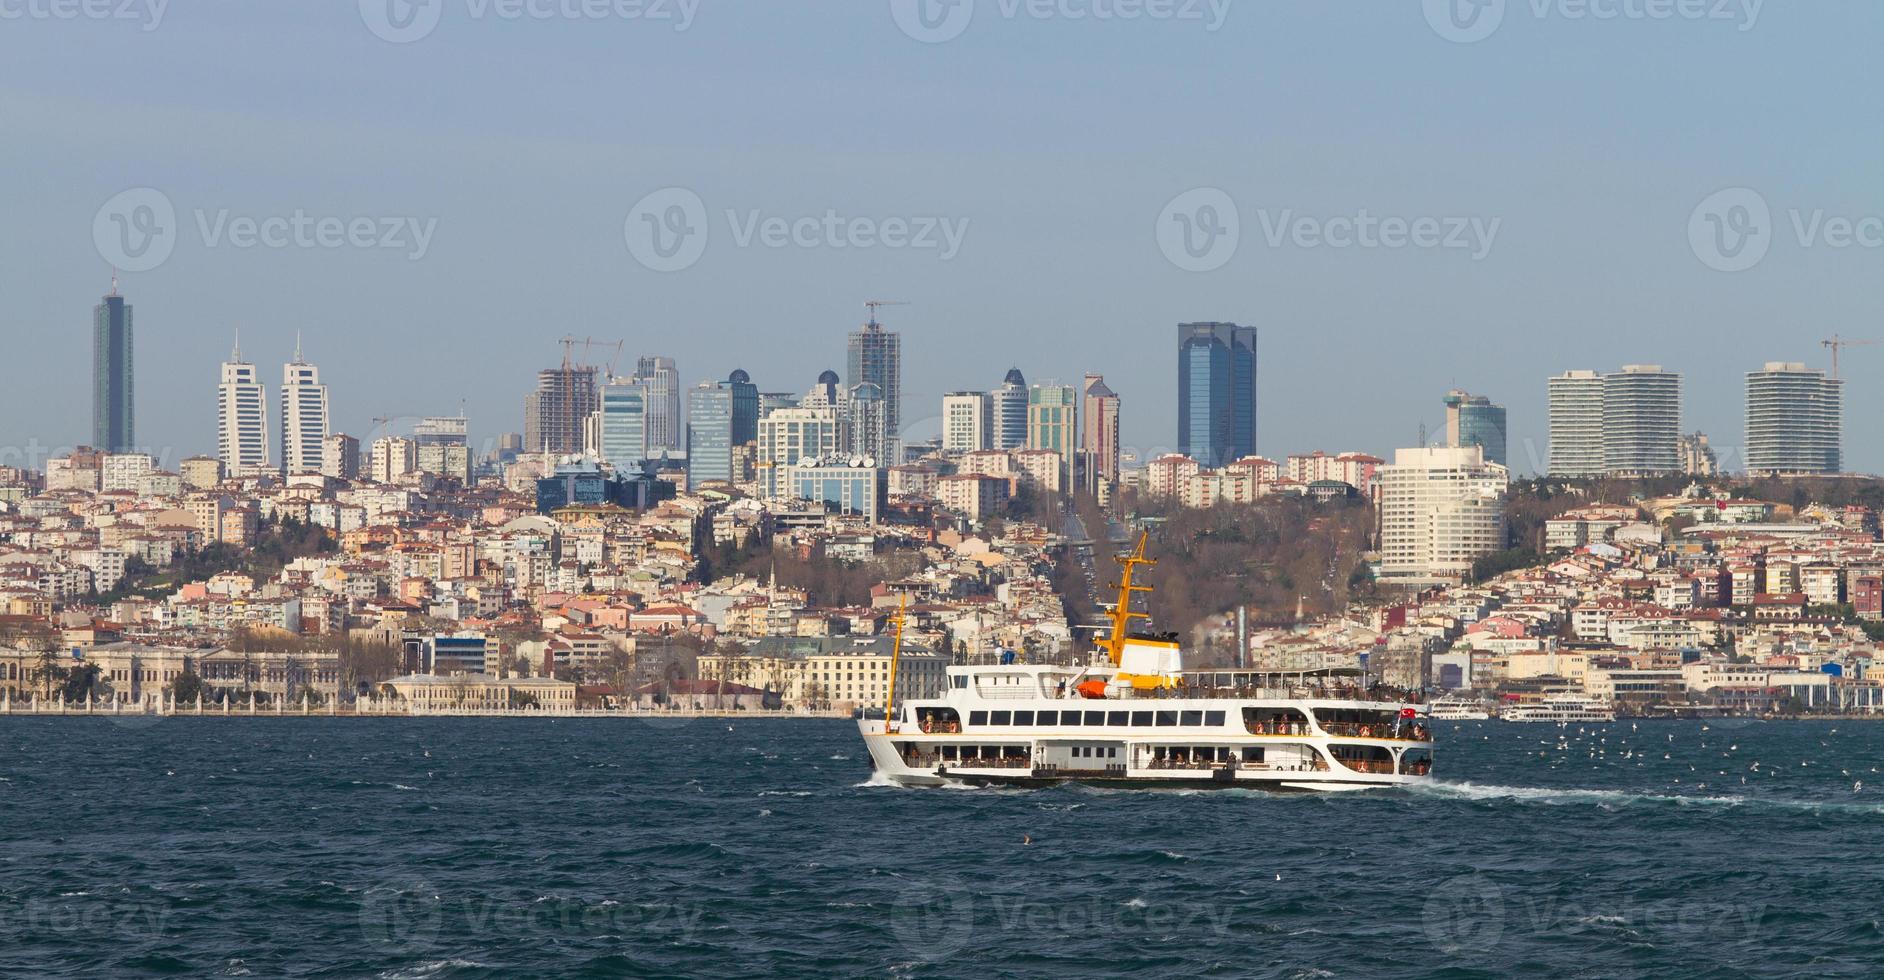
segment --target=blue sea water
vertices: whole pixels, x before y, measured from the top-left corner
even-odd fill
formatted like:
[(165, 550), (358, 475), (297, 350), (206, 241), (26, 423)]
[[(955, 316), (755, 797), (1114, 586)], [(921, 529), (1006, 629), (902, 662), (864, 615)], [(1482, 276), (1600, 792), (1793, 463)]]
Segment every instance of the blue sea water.
[(731, 976), (1650, 977), (1871, 977), (1884, 975), (1884, 772), (1884, 725), (1863, 722), (1653, 723), (1555, 727), (1485, 723), (1442, 724), (1437, 786), (1335, 796), (1100, 790), (906, 790), (875, 784), (852, 724), (808, 721), (390, 720), (172, 718), (153, 725), (18, 717), (0, 719), (0, 975), (342, 977)]

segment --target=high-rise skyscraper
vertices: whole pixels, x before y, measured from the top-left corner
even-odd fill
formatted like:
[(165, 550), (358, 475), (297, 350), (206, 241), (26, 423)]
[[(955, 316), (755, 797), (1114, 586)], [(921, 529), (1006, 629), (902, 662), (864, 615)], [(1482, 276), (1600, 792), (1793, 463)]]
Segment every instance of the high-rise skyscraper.
[(942, 447), (945, 452), (967, 452), (991, 448), (992, 412), (991, 399), (988, 393), (972, 391), (950, 392), (943, 398)]
[(874, 461), (873, 466), (884, 467), (891, 465), (891, 443), (888, 426), (888, 407), (879, 388), (872, 383), (861, 383), (851, 387), (847, 395), (845, 406), (845, 434), (843, 451), (853, 456), (865, 457)]
[(1007, 373), (1001, 386), (989, 393), (990, 409), (990, 448), (1000, 450), (1014, 450), (1026, 447), (1027, 435), (1029, 390), (1026, 380), (1018, 368), (1013, 368)]
[(93, 447), (108, 453), (126, 453), (134, 451), (135, 439), (133, 309), (119, 293), (114, 275), (111, 289), (94, 308)]
[(1550, 446), (1549, 476), (1576, 478), (1675, 474), (1683, 472), (1681, 445), (1681, 377), (1656, 365), (1625, 365), (1620, 372), (1605, 374), (1584, 370), (1566, 372), (1549, 380)]
[(1593, 370), (1574, 370), (1548, 379), (1549, 434), (1548, 473), (1552, 477), (1584, 478), (1602, 475), (1605, 468), (1603, 432), (1603, 379)]
[(283, 471), (288, 474), (316, 473), (322, 470), (324, 457), (323, 442), (328, 435), (330, 412), (328, 387), (320, 382), (318, 368), (304, 361), (298, 337), (293, 361), (284, 365), (281, 392), (281, 454)]
[(682, 413), (680, 381), (675, 360), (665, 356), (644, 356), (639, 358), (636, 372), (631, 381), (645, 387), (647, 403), (646, 435), (649, 457), (656, 457), (664, 451), (678, 451), (684, 443), (685, 420)]
[(525, 407), (525, 448), (527, 452), (547, 452), (557, 454), (573, 454), (583, 451), (583, 426), (599, 405), (599, 390), (596, 367), (566, 365), (539, 372), (536, 390), (527, 397)]
[(730, 383), (703, 382), (689, 392), (686, 440), (688, 485), (690, 489), (710, 481), (731, 481), (733, 477), (733, 456), (735, 416), (735, 393)]
[(1178, 328), (1178, 451), (1208, 466), (1218, 466), (1255, 454), (1257, 442), (1257, 329), (1229, 323), (1181, 323)]
[(1508, 466), (1507, 447), (1507, 413), (1504, 406), (1494, 404), (1485, 396), (1473, 395), (1461, 390), (1452, 390), (1443, 398), (1446, 409), (1446, 444), (1452, 447), (1476, 446), (1483, 448), (1486, 462)]
[(1381, 529), (1381, 580), (1410, 585), (1459, 580), (1470, 573), (1477, 559), (1506, 548), (1505, 499), (1508, 483), (1507, 468), (1486, 462), (1479, 446), (1397, 450), (1393, 465), (1379, 468)]
[(599, 444), (595, 447), (600, 458), (619, 472), (636, 472), (649, 456), (646, 426), (648, 393), (646, 385), (617, 377), (603, 387), (600, 395)]
[(849, 335), (847, 384), (852, 387), (866, 383), (875, 384), (882, 394), (885, 422), (889, 440), (900, 440), (902, 416), (901, 357), (900, 334), (884, 329), (873, 313), (868, 323)]
[(238, 341), (229, 361), (222, 364), (218, 394), (218, 455), (225, 472), (232, 477), (254, 476), (270, 469), (265, 386), (260, 381), (254, 365), (242, 359)]
[(1801, 474), (1833, 474), (1843, 472), (1842, 446), (1843, 382), (1799, 363), (1770, 361), (1759, 371), (1746, 374), (1746, 467), (1752, 475)]
[(735, 369), (723, 385), (732, 392), (732, 422), (731, 437), (732, 445), (739, 446), (757, 441), (757, 426), (760, 415), (760, 392), (744, 369)]
[(1050, 384), (1032, 386), (1029, 393), (1027, 449), (1050, 450), (1060, 454), (1060, 487), (1070, 487), (1073, 464), (1078, 443), (1078, 400), (1073, 386)]
[(1083, 381), (1080, 418), (1081, 433), (1080, 442), (1087, 493), (1095, 492), (1100, 484), (1116, 481), (1119, 477), (1121, 461), (1119, 411), (1121, 399), (1106, 385), (1102, 375), (1088, 374)]
[(1603, 376), (1603, 438), (1605, 469), (1611, 475), (1665, 474), (1681, 473), (1679, 442), (1681, 435), (1681, 375), (1665, 371), (1658, 365), (1625, 365), (1621, 371)]

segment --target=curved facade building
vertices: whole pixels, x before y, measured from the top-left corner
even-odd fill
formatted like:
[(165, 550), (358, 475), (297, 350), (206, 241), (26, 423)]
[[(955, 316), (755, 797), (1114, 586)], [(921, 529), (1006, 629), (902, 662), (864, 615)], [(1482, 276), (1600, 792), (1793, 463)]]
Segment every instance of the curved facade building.
[(1799, 363), (1771, 362), (1760, 371), (1748, 373), (1746, 384), (1746, 466), (1753, 475), (1842, 473), (1842, 382)]

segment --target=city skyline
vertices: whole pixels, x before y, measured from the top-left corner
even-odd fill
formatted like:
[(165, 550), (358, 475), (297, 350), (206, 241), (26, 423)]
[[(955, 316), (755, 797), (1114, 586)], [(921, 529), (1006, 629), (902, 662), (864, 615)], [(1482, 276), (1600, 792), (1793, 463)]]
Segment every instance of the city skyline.
[[(239, 9), (214, 19), (177, 17), (145, 36), (87, 22), (41, 23), (0, 40), (19, 83), (10, 95), (9, 214), (26, 233), (0, 244), (4, 336), (64, 335), (110, 279), (92, 226), (103, 205), (129, 188), (156, 188), (174, 205), (182, 238), (161, 266), (122, 273), (148, 343), (138, 354), (140, 444), (197, 448), (208, 395), (149, 387), (216, 362), (237, 325), (270, 363), (289, 351), (296, 329), (317, 337), (341, 430), (366, 430), (371, 417), (466, 409), (483, 433), (514, 430), (515, 363), (553, 364), (564, 323), (677, 358), (690, 385), (745, 363), (759, 377), (805, 377), (842, 362), (832, 335), (861, 322), (869, 295), (910, 301), (893, 316), (906, 348), (904, 407), (931, 413), (945, 391), (986, 388), (987, 358), (1044, 378), (1099, 372), (1140, 407), (1124, 419), (1126, 446), (1166, 447), (1174, 432), (1165, 323), (1229, 318), (1262, 326), (1267, 360), (1261, 414), (1282, 445), (1392, 447), (1440, 425), (1433, 390), (1481, 391), (1510, 409), (1513, 469), (1536, 470), (1547, 417), (1535, 380), (1580, 362), (1677, 364), (1689, 379), (1687, 422), (1727, 449), (1744, 445), (1741, 376), (1768, 360), (1815, 361), (1817, 338), (1839, 331), (1873, 338), (1875, 249), (1799, 245), (1790, 224), (1884, 213), (1871, 148), (1784, 68), (1809, 43), (1814, 86), (1859, 91), (1872, 73), (1862, 40), (1884, 32), (1884, 10), (1814, 4), (1739, 32), (1734, 25), (1514, 20), (1479, 44), (1439, 38), (1415, 5), (1386, 12), (1269, 5), (1240, 7), (1213, 34), (1180, 24), (981, 23), (945, 45), (912, 42), (883, 9), (750, 10), (738, 18), (703, 16), (686, 32), (447, 24), (420, 45), (390, 46), (360, 25), (358, 9)], [(827, 209), (877, 220), (920, 213), (972, 221), (959, 255), (740, 243), (725, 218), (821, 216)], [(1431, 251), (1297, 246), (1278, 221), (1357, 215), (1503, 217), (1502, 231), (1484, 259)], [(296, 207), (338, 217), (439, 219), (428, 252), (249, 246), (203, 236), (218, 220), (292, 215)], [(46, 367), (0, 396), (0, 446), (88, 444), (87, 410), (69, 397), (83, 344), (60, 345)], [(666, 274), (639, 265), (621, 238), (636, 201), (666, 187), (688, 187), (706, 203), (713, 236), (696, 265)], [(1697, 206), (1719, 190), (1757, 190), (1783, 235), (1754, 270), (1724, 273), (1697, 260), (1687, 230)], [(1161, 208), (1194, 188), (1217, 188), (1242, 209), (1241, 247), (1224, 267), (1200, 273), (1172, 265), (1153, 232)], [(700, 99), (628, 105), (603, 94), (717, 72), (753, 97), (703, 113)], [(299, 35), (314, 62), (354, 66), (309, 90), (243, 40)], [(1849, 417), (1884, 411), (1884, 350), (1845, 354)], [(1147, 97), (1144, 77), (1188, 90), (1244, 92), (1250, 127), (1226, 127), (1218, 110)], [(1425, 124), (1432, 92), (1467, 90), (1503, 64), (1541, 65)], [(1657, 149), (1584, 162), (1580, 149), (1653, 122)], [(1725, 102), (1700, 94), (1720, 64), (1742, 65), (1745, 87), (1782, 97)], [(438, 71), (458, 79), (457, 100), (422, 110), (385, 92), (417, 92)], [(139, 81), (212, 58), (241, 84), (183, 77), (155, 90)], [(1851, 469), (1884, 470), (1884, 447), (1854, 429), (1845, 451)], [(1055, 98), (1071, 69), (1105, 62), (1134, 70), (1086, 72), (1089, 98)], [(1330, 376), (1392, 412), (1323, 404)], [(1258, 48), (1279, 36), (1301, 41), (1259, 64), (1207, 54)], [(521, 85), (473, 69), (496, 59), (519, 67)], [(412, 373), (405, 365), (443, 353), (450, 370)], [(106, 125), (138, 155), (102, 154)], [(113, 51), (102, 63), (61, 53), (101, 43)], [(844, 58), (787, 58), (794, 45)], [(1382, 90), (1382, 73), (1414, 82)], [(360, 145), (385, 166), (361, 167)]]
[[(1681, 371), (1664, 371), (1660, 365), (1629, 364), (1611, 373), (1573, 370), (1548, 377), (1550, 409), (1544, 418), (1548, 434), (1541, 445), (1531, 444), (1507, 465), (1513, 477), (1552, 475), (1589, 475), (1611, 472), (1679, 472), (1689, 439), (1711, 435), (1684, 416), (1686, 392)], [(487, 452), (522, 431), (524, 452), (541, 450), (530, 441), (534, 414), (545, 409), (558, 416), (566, 406), (574, 421), (552, 426), (559, 432), (568, 428), (573, 444), (558, 436), (551, 447), (562, 453), (580, 452), (584, 446), (603, 446), (602, 430), (589, 430), (589, 426), (605, 423), (604, 416), (594, 414), (602, 407), (602, 392), (609, 387), (633, 386), (639, 390), (634, 438), (644, 447), (644, 458), (658, 458), (663, 448), (654, 442), (661, 386), (680, 377), (675, 358), (662, 355), (640, 355), (635, 374), (625, 377), (609, 374), (605, 381), (605, 365), (571, 363), (566, 369), (554, 367), (537, 370), (537, 388), (525, 397), (525, 409), (516, 428), (505, 427), (501, 419), (462, 444), (481, 444)], [(301, 351), (302, 338), (297, 332), (293, 354), (283, 362), (284, 375), (278, 414), (264, 410), (261, 425), (264, 441), (272, 436), (280, 443), (264, 450), (265, 463), (257, 464), (252, 447), (238, 466), (254, 469), (258, 465), (308, 472), (320, 470), (324, 456), (322, 441), (330, 434), (347, 433), (347, 428), (334, 422), (334, 409), (319, 369), (306, 362)], [(1833, 393), (1826, 421), (1810, 423), (1831, 434), (1825, 447), (1813, 450), (1830, 465), (1829, 472), (1857, 472), (1840, 468), (1850, 456), (1845, 449), (1841, 412), (1844, 408), (1845, 380), (1796, 361), (1768, 361), (1763, 372), (1749, 371), (1743, 377), (1748, 385), (1741, 407), (1753, 438), (1750, 450), (1757, 455), (1776, 438), (1771, 429), (1755, 429), (1752, 378), (1778, 370), (1817, 375)], [(1466, 440), (1466, 445), (1484, 441), (1489, 461), (1503, 461), (1506, 408), (1485, 396), (1454, 389), (1442, 400), (1445, 407), (1435, 441), (1441, 444), (1457, 444), (1462, 423), (1484, 427), (1484, 437)], [(1001, 446), (1001, 391), (1014, 390), (1021, 396), (1015, 406), (1024, 413), (1031, 390), (1017, 368), (1009, 370), (1005, 385), (982, 392), (950, 391), (939, 397), (933, 412), (922, 412), (916, 424), (924, 439), (946, 439), (951, 400), (972, 393), (983, 399), (985, 438), (993, 448), (1022, 448), (1029, 445), (1025, 437), (1011, 445)], [(1616, 390), (1646, 392), (1651, 385), (1652, 408), (1642, 409), (1654, 417), (1651, 448), (1645, 448), (1639, 433), (1632, 433), (1630, 446), (1620, 449), (1616, 437), (1606, 435), (1602, 410), (1605, 389), (1611, 402), (1617, 400)], [(170, 466), (187, 457), (213, 454), (231, 466), (233, 453), (228, 447), (232, 423), (252, 427), (246, 422), (233, 422), (225, 408), (218, 407), (216, 444), (213, 448), (185, 449), (174, 447), (158, 450), (144, 444), (128, 447), (138, 452), (151, 452)], [(114, 300), (122, 313), (127, 338), (131, 304), (118, 292), (115, 278), (112, 291), (94, 309), (94, 403), (111, 386), (111, 380), (97, 372), (111, 366), (97, 357), (98, 330), (112, 324), (106, 317)], [(252, 369), (238, 348), (223, 365), (224, 376), (218, 399), (219, 405), (227, 400), (228, 384), (257, 385), (267, 400), (267, 387), (256, 370), (234, 379), (228, 374), (233, 363)], [(373, 417), (371, 426), (358, 429), (370, 439), (396, 434), (397, 424), (409, 426), (435, 416)], [(1180, 324), (1180, 340), (1207, 327), (1209, 332), (1254, 338), (1258, 329), (1230, 324)], [(1156, 446), (1149, 452), (1121, 441), (1117, 448), (1142, 463), (1152, 457), (1179, 450), (1174, 446)], [(1558, 404), (1579, 384), (1589, 388), (1592, 394), (1572, 410)], [(1390, 453), (1403, 446), (1357, 446), (1351, 443), (1333, 442), (1341, 451)], [(1073, 431), (1081, 442), (1074, 450), (1085, 449), (1084, 408), (1080, 407)], [(1730, 447), (1724, 463), (1729, 473), (1743, 469), (1739, 452)], [(765, 400), (744, 370), (734, 370), (753, 390), (749, 399), (756, 406)], [(1262, 391), (1261, 360), (1251, 347), (1250, 363), (1258, 368), (1255, 391)], [(582, 405), (562, 406), (564, 378), (575, 387), (568, 395)], [(125, 359), (126, 376), (135, 349), (127, 342), (115, 354)], [(827, 369), (818, 380), (842, 388), (840, 375)], [(1293, 444), (1269, 452), (1285, 456), (1308, 448), (1307, 444)], [(1461, 423), (1464, 414), (1475, 411), (1488, 415), (1483, 421)], [(680, 431), (683, 447), (687, 438), (687, 411), (681, 413)], [(900, 377), (900, 339), (893, 342), (895, 368)], [(853, 385), (838, 396), (849, 413)], [(855, 359), (860, 331), (850, 334), (849, 346)], [(290, 383), (299, 378), (300, 392), (290, 399)], [(882, 421), (888, 413), (885, 406), (869, 417)], [(71, 446), (44, 445), (46, 451), (92, 444), (76, 443)], [(124, 424), (135, 425), (135, 411), (127, 412)], [(1251, 453), (1239, 452), (1227, 459), (1203, 462), (1226, 462)], [(1088, 371), (1086, 384), (1103, 375)], [(1525, 465), (1526, 454), (1537, 464), (1534, 470)], [(1587, 423), (1580, 428), (1575, 420), (1588, 415)], [(695, 387), (710, 387), (716, 383), (708, 379)], [(1247, 423), (1254, 428), (1261, 408)], [(1753, 466), (1754, 472), (1768, 471), (1765, 466)], [(1639, 465), (1651, 456), (1655, 465)], [(304, 416), (314, 421), (312, 425), (299, 422)], [(1764, 456), (1769, 459), (1774, 451), (1767, 449)], [(1824, 462), (1811, 468), (1825, 470)], [(1843, 341), (1857, 346), (1864, 341)], [(271, 422), (280, 428), (271, 433)], [(881, 331), (895, 338), (894, 331)], [(1719, 439), (1710, 444), (1721, 448)]]

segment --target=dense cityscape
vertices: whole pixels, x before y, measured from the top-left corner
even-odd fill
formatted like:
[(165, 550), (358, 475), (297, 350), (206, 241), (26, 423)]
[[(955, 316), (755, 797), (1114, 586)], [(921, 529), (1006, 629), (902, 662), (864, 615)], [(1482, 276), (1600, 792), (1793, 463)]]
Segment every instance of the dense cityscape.
[[(1277, 572), (1154, 624), (1184, 634), (1224, 665), (1279, 670), (1354, 670), (1407, 690), (1470, 691), (1513, 704), (1571, 692), (1630, 710), (1715, 713), (1870, 712), (1884, 702), (1868, 673), (1884, 613), (1884, 554), (1870, 481), (1842, 477), (1842, 381), (1797, 362), (1773, 362), (1747, 375), (1744, 466), (1731, 473), (1705, 435), (1683, 428), (1681, 376), (1653, 365), (1570, 371), (1548, 379), (1550, 444), (1541, 476), (1513, 480), (1505, 408), (1466, 390), (1444, 393), (1445, 428), (1387, 458), (1349, 451), (1257, 456), (1258, 330), (1229, 322), (1176, 327), (1177, 452), (1142, 460), (1120, 444), (1121, 397), (1095, 372), (1076, 385), (1029, 381), (1019, 367), (989, 366), (1000, 385), (943, 395), (934, 437), (907, 440), (903, 340), (873, 300), (841, 363), (805, 389), (763, 390), (743, 368), (687, 387), (674, 360), (590, 338), (564, 338), (562, 362), (538, 371), (516, 431), (475, 443), (464, 415), (380, 420), (365, 438), (334, 431), (327, 387), (298, 344), (275, 392), (236, 342), (216, 381), (215, 453), (164, 460), (137, 439), (134, 310), (115, 282), (93, 311), (93, 445), (0, 473), (0, 697), (6, 710), (595, 711), (754, 711), (848, 715), (882, 705), (899, 623), (905, 696), (938, 689), (944, 664), (1013, 658), (1073, 664), (1090, 658), (1111, 554), (1142, 530), (1183, 575), (1185, 521), (1215, 514), (1240, 561), (1263, 563), (1274, 544), (1238, 536), (1238, 521), (1293, 505), (1281, 536), (1317, 542), (1332, 523), (1361, 528), (1357, 541), (1334, 543), (1322, 585), (1288, 586)], [(1746, 495), (1754, 479), (1792, 495), (1780, 501)]]

